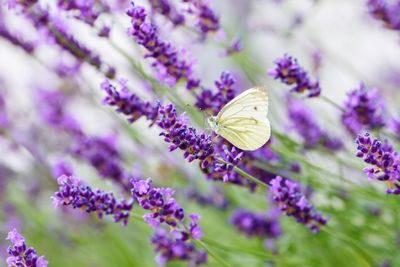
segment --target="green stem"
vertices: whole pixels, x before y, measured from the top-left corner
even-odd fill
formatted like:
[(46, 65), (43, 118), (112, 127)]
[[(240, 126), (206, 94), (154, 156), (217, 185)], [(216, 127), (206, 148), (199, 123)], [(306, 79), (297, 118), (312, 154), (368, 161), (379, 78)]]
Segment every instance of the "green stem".
[(199, 240), (194, 240), (194, 242), (198, 244), (206, 250), (208, 254), (212, 256), (220, 265), (221, 266), (228, 267), (232, 267), (232, 265), (231, 265), (223, 259), (216, 254), (203, 242)]
[(334, 230), (327, 226), (326, 226), (320, 229), (333, 237), (335, 237), (344, 241), (351, 246), (351, 248), (358, 252), (359, 254), (367, 264), (366, 266), (377, 266), (377, 265), (369, 254), (365, 251), (363, 247), (358, 241), (353, 239), (348, 236)]
[(322, 95), (319, 98), (325, 102), (331, 105), (337, 109), (342, 112), (344, 111), (344, 108), (342, 107), (338, 104), (326, 96)]
[(271, 253), (268, 251), (270, 253), (264, 253), (252, 250), (253, 249), (248, 249), (241, 247), (236, 247), (224, 244), (208, 238), (207, 237), (203, 237), (202, 240), (209, 245), (217, 247), (223, 250), (232, 251), (236, 251), (252, 255), (259, 257), (264, 260), (267, 260), (276, 259), (276, 256)]
[[(268, 188), (269, 186), (269, 185), (260, 180), (253, 176), (236, 166), (235, 165), (233, 169), (238, 173), (238, 174), (247, 179), (251, 181), (264, 188)], [(221, 159), (218, 159), (219, 162), (228, 165), (230, 165), (231, 164)]]

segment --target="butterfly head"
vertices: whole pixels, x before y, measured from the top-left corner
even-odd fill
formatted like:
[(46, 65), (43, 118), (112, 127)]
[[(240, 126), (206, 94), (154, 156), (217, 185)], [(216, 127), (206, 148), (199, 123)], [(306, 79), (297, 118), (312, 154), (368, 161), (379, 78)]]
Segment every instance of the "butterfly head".
[(210, 127), (213, 131), (218, 132), (218, 126), (217, 117), (215, 116), (211, 116), (207, 118), (207, 121)]

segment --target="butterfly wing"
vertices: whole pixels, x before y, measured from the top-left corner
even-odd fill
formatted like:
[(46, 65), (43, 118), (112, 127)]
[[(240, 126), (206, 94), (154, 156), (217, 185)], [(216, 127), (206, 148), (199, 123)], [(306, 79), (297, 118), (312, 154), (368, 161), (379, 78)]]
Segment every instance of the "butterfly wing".
[(219, 134), (237, 147), (243, 150), (256, 150), (266, 143), (270, 137), (270, 124), (267, 118), (268, 110), (268, 95), (265, 87), (256, 87), (245, 91), (232, 100), (222, 108), (216, 118), (218, 126), (218, 134)]

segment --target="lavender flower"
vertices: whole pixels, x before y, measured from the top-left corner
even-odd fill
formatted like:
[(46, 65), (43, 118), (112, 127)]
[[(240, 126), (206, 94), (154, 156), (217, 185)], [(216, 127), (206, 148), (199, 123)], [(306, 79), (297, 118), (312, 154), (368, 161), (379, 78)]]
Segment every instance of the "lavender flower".
[(171, 21), (174, 25), (180, 25), (184, 23), (185, 19), (183, 15), (179, 13), (173, 5), (167, 0), (149, 0), (152, 9), (156, 12), (161, 14)]
[(240, 232), (244, 233), (248, 237), (259, 237), (267, 240), (270, 245), (271, 241), (277, 238), (281, 235), (281, 229), (279, 221), (279, 217), (280, 211), (272, 209), (269, 213), (254, 213), (247, 210), (237, 209), (231, 218), (231, 222), (236, 228)]
[(358, 135), (356, 139), (357, 146), (357, 150), (356, 156), (364, 159), (364, 162), (372, 166), (364, 169), (364, 171), (370, 179), (374, 179), (386, 182), (387, 186), (387, 194), (400, 194), (400, 156), (397, 151), (394, 150), (393, 146), (386, 141), (383, 143), (376, 138), (372, 140), (369, 134), (367, 133), (363, 135)]
[(301, 93), (308, 91), (308, 97), (315, 97), (320, 95), (321, 89), (318, 81), (311, 81), (306, 71), (298, 64), (297, 60), (287, 54), (286, 54), (281, 58), (279, 58), (274, 61), (276, 67), (268, 71), (268, 74), (275, 79), (277, 79), (284, 83), (288, 85), (293, 85), (291, 91)]
[(57, 6), (61, 9), (68, 11), (72, 11), (75, 18), (81, 20), (90, 25), (94, 26), (97, 19), (102, 13), (108, 13), (110, 10), (110, 6), (108, 6), (107, 2), (102, 0), (88, 0), (84, 1), (78, 0), (57, 0)]
[(47, 36), (63, 49), (72, 55), (80, 62), (86, 62), (94, 67), (98, 70), (104, 73), (107, 78), (115, 78), (115, 69), (102, 62), (99, 56), (76, 40), (73, 36), (69, 34), (59, 21), (51, 17), (51, 16), (47, 10), (41, 7), (39, 1), (16, 1), (14, 8), (19, 7), (25, 15), (33, 24), (35, 28), (42, 32), (46, 32)]
[(48, 263), (44, 256), (37, 256), (35, 249), (31, 247), (27, 248), (24, 237), (15, 229), (9, 232), (7, 238), (12, 244), (7, 251), (9, 256), (6, 260), (9, 267), (15, 266), (16, 267), (47, 267)]
[(132, 193), (133, 198), (137, 199), (138, 203), (144, 210), (149, 210), (153, 213), (148, 214), (144, 216), (144, 220), (153, 228), (158, 228), (161, 223), (165, 223), (173, 227), (175, 227), (184, 220), (184, 211), (175, 200), (173, 197), (174, 191), (169, 188), (154, 188), (150, 179), (144, 180), (132, 179), (131, 183), (133, 184)]
[(122, 89), (118, 90), (106, 80), (101, 84), (101, 88), (107, 93), (107, 96), (103, 99), (103, 103), (117, 108), (116, 111), (125, 115), (129, 117), (128, 122), (132, 123), (139, 119), (140, 117), (145, 116), (147, 120), (155, 122), (158, 116), (159, 103), (152, 104), (152, 103), (143, 101), (135, 94), (130, 94), (125, 82), (120, 83)]
[(158, 74), (165, 73), (164, 77), (161, 78), (168, 84), (172, 86), (176, 84), (180, 80), (186, 80), (186, 89), (192, 89), (199, 86), (199, 80), (192, 78), (192, 67), (190, 63), (179, 58), (177, 50), (169, 43), (163, 41), (159, 38), (156, 26), (146, 22), (147, 14), (146, 10), (140, 6), (134, 6), (126, 12), (132, 19), (131, 23), (132, 25), (128, 33), (133, 36), (138, 44), (142, 45), (149, 52), (144, 56), (147, 58), (152, 58), (156, 61), (151, 65), (157, 69)]
[(169, 150), (172, 151), (178, 149), (185, 151), (184, 156), (190, 162), (200, 159), (202, 168), (206, 168), (209, 164), (214, 152), (213, 144), (210, 136), (205, 134), (206, 133), (197, 134), (196, 129), (187, 125), (185, 118), (181, 116), (179, 118), (175, 108), (172, 104), (168, 104), (160, 107), (159, 111), (160, 117), (158, 121), (158, 126), (164, 130), (160, 135), (164, 137), (164, 142), (170, 143)]
[(318, 124), (314, 116), (314, 112), (301, 101), (296, 99), (288, 98), (287, 103), (288, 112), (288, 116), (291, 122), (290, 128), (293, 129), (300, 135), (304, 142), (306, 147), (312, 148), (318, 146), (316, 145), (321, 145), (333, 151), (343, 148), (343, 143), (337, 138), (331, 136), (327, 133), (322, 130)]
[(75, 118), (66, 112), (66, 106), (68, 105), (69, 101), (68, 97), (59, 91), (55, 90), (50, 90), (40, 89), (36, 91), (36, 104), (40, 117), (48, 124), (54, 127), (64, 131), (74, 136), (82, 136), (83, 134), (80, 124), (76, 120)]
[(367, 4), (369, 11), (374, 18), (383, 22), (385, 27), (389, 29), (396, 30), (400, 30), (400, 15), (399, 17), (400, 9), (400, 2), (398, 1), (376, 0), (368, 0)]
[(63, 175), (58, 178), (57, 181), (60, 187), (53, 197), (53, 203), (56, 208), (62, 206), (72, 206), (74, 209), (77, 208), (81, 209), (89, 213), (95, 212), (99, 218), (103, 218), (104, 215), (112, 215), (115, 222), (120, 222), (124, 225), (128, 224), (129, 214), (133, 206), (133, 199), (127, 200), (119, 200), (111, 193), (107, 193), (98, 189), (94, 191), (88, 186), (85, 186), (77, 177)]
[(222, 54), (224, 56), (230, 56), (238, 53), (242, 51), (243, 49), (243, 44), (241, 38), (237, 38), (239, 37), (235, 38), (234, 38)]
[(63, 175), (69, 176), (73, 176), (74, 172), (72, 165), (71, 165), (67, 162), (63, 160), (60, 160), (56, 162), (52, 168), (52, 173), (53, 177), (59, 177)]
[[(0, 134), (10, 127), (11, 122), (10, 121), (9, 117), (6, 110), (6, 104), (5, 100), (4, 95), (0, 93)], [(4, 85), (0, 83), (0, 87), (4, 86)]]
[[(397, 139), (400, 139), (400, 119), (398, 118), (391, 118), (388, 124), (388, 126), (391, 132), (395, 135)], [(0, 124), (1, 126), (1, 122)]]
[[(121, 97), (121, 92), (117, 90), (110, 83), (106, 82), (102, 84), (103, 89), (110, 95), (105, 98), (105, 103), (114, 106), (118, 107), (117, 111), (123, 113), (127, 116), (129, 121), (134, 121), (143, 115), (153, 123), (155, 119), (158, 126), (163, 130), (159, 136), (163, 136), (165, 142), (169, 143), (169, 150), (172, 151), (179, 149), (184, 151), (184, 157), (190, 162), (196, 160), (200, 160), (200, 166), (210, 179), (217, 180), (222, 180), (232, 182), (231, 177), (233, 174), (233, 167), (238, 164), (242, 154), (237, 152), (234, 148), (231, 150), (227, 150), (222, 147), (221, 150), (222, 154), (216, 154), (211, 136), (204, 133), (197, 133), (196, 129), (188, 125), (187, 120), (185, 116), (178, 116), (175, 107), (171, 104), (161, 105), (157, 103), (153, 105), (148, 102), (144, 102), (134, 94), (130, 94), (123, 89), (125, 97)], [(218, 162), (218, 159), (224, 159), (228, 164)]]
[(341, 117), (342, 122), (346, 128), (351, 134), (355, 135), (363, 129), (377, 129), (382, 128), (385, 124), (385, 120), (383, 115), (384, 111), (384, 103), (379, 94), (378, 89), (367, 90), (367, 89), (364, 83), (360, 83), (359, 88), (352, 91), (348, 94), (348, 97), (344, 104), (344, 110)]
[(163, 266), (168, 262), (175, 260), (181, 260), (188, 261), (190, 266), (198, 266), (207, 262), (207, 255), (205, 251), (198, 251), (192, 243), (186, 240), (182, 240), (181, 238), (176, 238), (173, 233), (169, 233), (163, 229), (159, 229), (153, 236), (151, 241), (154, 246), (154, 250), (159, 254), (156, 258), (157, 263), (161, 266)]
[(272, 199), (287, 216), (294, 217), (298, 222), (303, 224), (311, 230), (315, 234), (319, 232), (321, 226), (327, 224), (327, 219), (322, 216), (308, 201), (304, 195), (302, 195), (299, 184), (288, 179), (285, 179), (279, 176), (275, 176), (277, 177), (271, 181), (269, 190)]
[(8, 29), (6, 25), (3, 17), (4, 15), (2, 11), (2, 7), (0, 5), (0, 37), (8, 41), (14, 45), (23, 49), (26, 53), (31, 54), (34, 52), (35, 47), (33, 43), (24, 40), (13, 31), (12, 32)]
[(122, 158), (116, 146), (116, 136), (92, 137), (83, 136), (82, 138), (77, 138), (75, 143), (70, 150), (73, 155), (88, 162), (94, 167), (103, 178), (109, 178), (129, 192), (129, 182), (121, 164)]
[(214, 93), (211, 90), (207, 89), (202, 90), (201, 94), (197, 97), (197, 101), (195, 105), (201, 110), (210, 111), (214, 115), (219, 112), (220, 109), (232, 99), (234, 98), (235, 94), (233, 87), (235, 83), (235, 80), (229, 72), (225, 71), (221, 73), (220, 80), (214, 82), (218, 92)]
[(205, 35), (209, 33), (218, 31), (220, 28), (219, 18), (218, 17), (212, 9), (202, 0), (183, 0), (181, 1), (189, 4), (191, 4), (190, 5), (187, 11), (189, 14), (193, 14), (197, 19), (197, 22), (196, 27), (200, 30), (203, 35)]
[(186, 193), (188, 198), (194, 200), (199, 204), (205, 206), (212, 206), (218, 209), (225, 210), (229, 207), (229, 202), (222, 192), (217, 188), (213, 188), (210, 192), (206, 193), (202, 193), (198, 191), (194, 188), (189, 188)]

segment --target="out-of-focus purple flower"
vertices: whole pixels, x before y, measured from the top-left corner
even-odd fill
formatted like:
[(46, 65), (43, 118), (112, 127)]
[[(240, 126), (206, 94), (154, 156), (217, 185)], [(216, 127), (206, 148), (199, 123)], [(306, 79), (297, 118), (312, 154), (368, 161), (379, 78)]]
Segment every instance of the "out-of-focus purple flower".
[(173, 5), (167, 0), (149, 0), (152, 10), (164, 16), (168, 19), (175, 25), (180, 25), (184, 23), (185, 19), (183, 15), (179, 13)]
[(397, 139), (400, 139), (400, 119), (398, 118), (391, 118), (388, 124), (388, 126), (391, 132), (395, 135)]
[(367, 5), (369, 11), (374, 18), (383, 22), (385, 27), (389, 29), (396, 30), (400, 30), (400, 2), (398, 1), (376, 0), (368, 0)]
[(95, 212), (99, 218), (103, 218), (104, 215), (112, 215), (115, 222), (120, 222), (124, 225), (128, 224), (129, 214), (133, 206), (133, 199), (125, 200), (119, 200), (111, 193), (107, 193), (98, 189), (94, 191), (88, 186), (84, 185), (77, 177), (63, 175), (58, 178), (57, 181), (59, 185), (59, 191), (56, 192), (53, 197), (53, 203), (55, 207), (66, 206), (71, 206), (75, 208), (81, 209), (89, 213)]
[(118, 90), (106, 80), (101, 84), (101, 88), (107, 93), (107, 96), (103, 99), (103, 103), (112, 106), (116, 106), (116, 111), (125, 115), (129, 117), (128, 120), (131, 124), (140, 118), (140, 117), (145, 116), (147, 120), (155, 122), (158, 116), (159, 103), (154, 103), (146, 102), (140, 99), (136, 94), (130, 93), (126, 85), (125, 81), (120, 82), (121, 87), (122, 88)]
[(14, 45), (23, 49), (26, 53), (31, 54), (34, 52), (35, 47), (33, 43), (24, 40), (13, 31), (12, 32), (8, 29), (3, 17), (4, 16), (1, 5), (0, 6), (0, 38), (2, 38), (8, 41)]
[[(82, 130), (80, 125), (71, 114), (65, 110), (69, 101), (68, 97), (59, 91), (38, 90), (37, 95), (37, 107), (42, 118), (46, 123), (55, 128), (69, 134), (72, 139), (72, 143), (68, 146), (67, 151), (75, 157), (87, 162), (95, 168), (102, 178), (110, 179), (117, 184), (123, 189), (129, 192), (130, 188), (128, 176), (125, 172), (122, 165), (122, 158), (117, 148), (116, 143), (117, 140), (115, 135), (107, 136), (87, 136)], [(57, 174), (73, 174), (64, 169), (67, 172)]]
[(144, 219), (150, 226), (154, 228), (159, 228), (160, 224), (165, 223), (173, 227), (179, 226), (177, 225), (184, 221), (184, 211), (175, 200), (173, 197), (174, 191), (169, 188), (157, 188), (153, 186), (150, 179), (144, 180), (132, 179), (132, 194), (133, 198), (137, 199), (138, 203), (143, 209), (152, 211), (150, 212), (152, 213), (144, 215)]
[(183, 0), (181, 1), (189, 4), (187, 11), (189, 14), (193, 14), (197, 19), (197, 22), (196, 27), (200, 30), (203, 35), (214, 32), (219, 31), (220, 27), (219, 19), (217, 15), (209, 6), (204, 0)]
[(202, 193), (198, 191), (194, 188), (191, 188), (187, 190), (187, 197), (196, 201), (198, 204), (206, 206), (212, 206), (222, 210), (226, 210), (229, 205), (228, 201), (223, 194), (219, 189), (215, 188), (212, 189), (211, 192), (206, 193)]
[(343, 148), (343, 143), (337, 138), (331, 136), (327, 133), (322, 130), (318, 124), (314, 116), (314, 112), (302, 101), (288, 97), (287, 102), (288, 116), (291, 123), (290, 128), (295, 130), (299, 134), (303, 140), (306, 147), (312, 148), (318, 145), (322, 145), (328, 149), (335, 151)]
[(71, 165), (67, 162), (63, 160), (60, 160), (56, 162), (52, 168), (52, 173), (53, 177), (60, 177), (61, 175), (72, 176), (73, 176), (74, 172), (72, 165)]
[(97, 55), (71, 35), (67, 31), (60, 21), (52, 17), (48, 11), (40, 5), (39, 1), (19, 1), (15, 4), (15, 8), (19, 8), (26, 17), (31, 21), (35, 28), (42, 32), (45, 32), (48, 38), (55, 42), (61, 48), (69, 53), (81, 62), (86, 62), (102, 72), (107, 78), (115, 78), (115, 70), (113, 67), (109, 66), (102, 61), (99, 55)]
[(279, 211), (273, 210), (267, 214), (268, 213), (254, 213), (247, 210), (240, 209), (235, 211), (230, 221), (235, 226), (238, 231), (243, 233), (249, 237), (259, 237), (265, 239), (274, 239), (278, 238), (281, 234), (281, 229), (279, 221)]
[(9, 256), (6, 260), (9, 267), (47, 267), (49, 262), (45, 260), (44, 256), (37, 256), (35, 249), (31, 247), (27, 248), (24, 238), (15, 228), (8, 233), (7, 239), (13, 244), (7, 250)]
[(393, 146), (386, 141), (382, 143), (381, 141), (376, 138), (372, 140), (369, 134), (365, 133), (364, 135), (358, 135), (356, 139), (357, 146), (357, 150), (356, 156), (364, 159), (365, 162), (372, 166), (365, 168), (364, 171), (370, 179), (374, 179), (386, 182), (387, 186), (387, 194), (400, 194), (400, 156), (397, 151), (394, 150)]
[(237, 37), (233, 39), (222, 54), (222, 56), (230, 56), (238, 53), (242, 51), (243, 49), (243, 44), (241, 38)]
[(319, 232), (321, 226), (327, 224), (327, 219), (322, 216), (315, 208), (306, 198), (302, 193), (299, 184), (293, 181), (278, 176), (273, 180), (271, 181), (269, 190), (272, 199), (286, 215), (295, 218), (297, 222), (304, 224), (307, 227), (315, 234)]
[(375, 88), (368, 91), (364, 83), (361, 83), (358, 88), (354, 90), (349, 93), (347, 99), (344, 104), (344, 110), (341, 116), (342, 123), (350, 133), (354, 135), (358, 133), (363, 129), (377, 129), (381, 128), (385, 126), (384, 109), (385, 108), (384, 103), (380, 96), (378, 89)]
[(284, 83), (288, 85), (293, 85), (291, 91), (301, 93), (308, 91), (308, 97), (315, 97), (320, 95), (321, 89), (318, 81), (311, 81), (306, 71), (298, 63), (296, 59), (286, 54), (281, 58), (279, 58), (274, 61), (276, 67), (268, 71), (268, 74), (275, 79), (277, 79)]
[(79, 136), (83, 135), (80, 125), (72, 116), (65, 111), (66, 106), (69, 101), (68, 97), (59, 91), (55, 90), (48, 90), (40, 89), (36, 91), (36, 104), (39, 114), (44, 121), (48, 124), (52, 126), (67, 132), (74, 136)]
[(103, 13), (107, 13), (111, 10), (106, 1), (100, 0), (84, 0), (86, 1), (78, 0), (57, 0), (57, 7), (63, 10), (70, 11), (74, 14), (74, 17), (85, 22), (93, 27), (98, 17)]
[[(6, 104), (4, 95), (1, 92), (0, 95), (0, 136), (1, 134), (1, 133), (10, 127), (11, 123), (8, 116), (6, 108)], [(0, 83), (0, 87), (2, 87), (4, 85)]]
[(85, 136), (81, 138), (77, 138), (75, 143), (70, 150), (73, 155), (90, 163), (98, 172), (102, 177), (110, 179), (128, 191), (130, 187), (128, 177), (121, 165), (122, 159), (116, 145), (116, 138), (113, 134), (112, 136), (96, 137), (91, 137)]
[(201, 94), (197, 97), (197, 101), (195, 105), (201, 110), (210, 111), (214, 115), (218, 113), (224, 105), (228, 103), (235, 96), (235, 92), (233, 87), (235, 83), (235, 78), (227, 71), (221, 72), (220, 80), (214, 82), (218, 92), (214, 93), (211, 90), (207, 89), (202, 90)]
[(146, 22), (147, 14), (146, 10), (140, 6), (133, 6), (128, 10), (127, 14), (132, 18), (131, 23), (131, 27), (129, 30), (129, 34), (135, 38), (136, 42), (146, 48), (148, 52), (145, 56), (147, 58), (151, 58), (155, 59), (152, 66), (156, 68), (158, 73), (165, 73), (164, 82), (170, 85), (174, 85), (180, 80), (186, 80), (186, 89), (192, 89), (199, 86), (199, 80), (192, 77), (192, 64), (180, 58), (176, 49), (169, 43), (163, 41), (159, 38), (156, 26)]
[(194, 244), (187, 240), (183, 240), (175, 237), (174, 233), (170, 233), (163, 229), (159, 229), (153, 236), (151, 240), (152, 244), (154, 245), (154, 249), (158, 254), (156, 258), (157, 263), (161, 266), (163, 266), (167, 263), (174, 260), (181, 260), (188, 261), (190, 266), (198, 266), (207, 262), (207, 255), (205, 251), (200, 251), (195, 248)]

